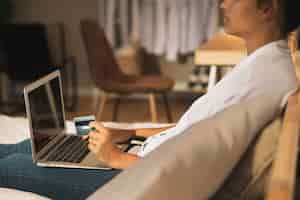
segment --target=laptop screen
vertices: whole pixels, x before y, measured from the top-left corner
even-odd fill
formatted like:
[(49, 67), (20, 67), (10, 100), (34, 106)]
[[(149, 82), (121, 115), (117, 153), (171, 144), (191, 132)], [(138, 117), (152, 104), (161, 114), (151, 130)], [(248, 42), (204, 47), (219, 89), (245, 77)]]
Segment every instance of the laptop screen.
[(37, 153), (55, 137), (59, 134), (61, 134), (65, 127), (63, 109), (62, 99), (60, 89), (61, 91), (60, 80), (58, 76), (54, 77), (56, 78), (50, 80), (28, 93), (29, 104), (32, 123), (33, 138), (34, 146), (35, 144), (35, 149)]

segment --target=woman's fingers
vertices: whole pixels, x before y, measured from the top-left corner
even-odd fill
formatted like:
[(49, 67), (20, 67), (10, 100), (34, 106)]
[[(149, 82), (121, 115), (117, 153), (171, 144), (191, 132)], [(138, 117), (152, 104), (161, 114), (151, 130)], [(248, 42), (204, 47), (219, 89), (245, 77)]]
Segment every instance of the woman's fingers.
[(83, 139), (81, 140), (85, 140), (89, 139), (89, 135), (85, 135), (81, 137)]
[(96, 150), (96, 146), (93, 144), (89, 143), (88, 146), (88, 148), (91, 152), (96, 153), (97, 151)]
[(97, 145), (97, 141), (94, 140), (90, 138), (89, 141), (88, 139), (89, 144)]
[(89, 125), (91, 128), (91, 129), (94, 128), (99, 132), (101, 132), (107, 129), (101, 124), (101, 123), (93, 121), (94, 122), (90, 122)]
[(90, 138), (95, 140), (100, 139), (103, 137), (100, 133), (96, 132), (90, 132), (89, 137)]
[(84, 137), (84, 139), (87, 139), (88, 137), (88, 147), (91, 152), (98, 154), (101, 150), (106, 142), (110, 142), (111, 137), (110, 136), (110, 132), (100, 123), (96, 122), (92, 122), (88, 125), (92, 128), (94, 127), (96, 130), (97, 131), (91, 130), (87, 137)]
[(88, 142), (89, 140), (89, 144), (90, 143), (94, 145), (96, 145), (100, 143), (100, 140), (98, 139), (89, 138)]
[(105, 138), (100, 133), (96, 132), (91, 132), (89, 135), (88, 142), (96, 146), (98, 146), (104, 142), (105, 140)]

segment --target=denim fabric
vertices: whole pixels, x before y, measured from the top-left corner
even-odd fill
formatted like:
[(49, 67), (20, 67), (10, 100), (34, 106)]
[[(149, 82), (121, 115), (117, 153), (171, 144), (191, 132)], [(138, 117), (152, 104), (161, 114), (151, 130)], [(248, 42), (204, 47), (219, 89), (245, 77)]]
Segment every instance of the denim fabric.
[(26, 140), (17, 144), (0, 144), (0, 159), (5, 158), (5, 157), (15, 153), (28, 154), (32, 155), (31, 154), (31, 149), (30, 140)]
[(30, 143), (28, 140), (21, 143), (13, 145), (0, 145), (0, 187), (14, 188), (35, 193), (54, 199), (84, 199), (100, 187), (111, 180), (115, 176), (121, 172), (118, 170), (111, 170), (107, 171), (103, 170), (67, 169), (61, 168), (49, 168), (37, 167), (32, 160), (30, 148)]

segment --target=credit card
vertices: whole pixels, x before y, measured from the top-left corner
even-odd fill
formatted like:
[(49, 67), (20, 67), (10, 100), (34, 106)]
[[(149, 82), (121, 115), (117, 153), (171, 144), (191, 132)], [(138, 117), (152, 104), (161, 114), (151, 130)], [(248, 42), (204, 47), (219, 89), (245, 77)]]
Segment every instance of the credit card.
[(76, 133), (79, 135), (83, 135), (87, 134), (90, 130), (89, 123), (93, 121), (95, 121), (95, 116), (93, 115), (90, 115), (86, 116), (81, 116), (73, 118), (73, 121), (75, 125), (76, 129)]

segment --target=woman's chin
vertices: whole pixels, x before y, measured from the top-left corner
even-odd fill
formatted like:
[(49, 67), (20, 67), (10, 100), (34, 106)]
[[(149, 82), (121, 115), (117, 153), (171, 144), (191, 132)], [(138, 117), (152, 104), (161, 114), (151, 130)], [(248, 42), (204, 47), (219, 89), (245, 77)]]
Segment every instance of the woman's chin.
[(224, 28), (224, 32), (227, 34), (232, 35), (237, 35), (235, 36), (239, 35), (234, 31), (228, 27), (225, 26)]
[(228, 34), (232, 34), (233, 33), (231, 29), (227, 26), (224, 26), (224, 32)]

